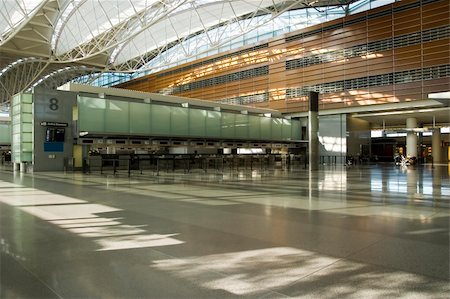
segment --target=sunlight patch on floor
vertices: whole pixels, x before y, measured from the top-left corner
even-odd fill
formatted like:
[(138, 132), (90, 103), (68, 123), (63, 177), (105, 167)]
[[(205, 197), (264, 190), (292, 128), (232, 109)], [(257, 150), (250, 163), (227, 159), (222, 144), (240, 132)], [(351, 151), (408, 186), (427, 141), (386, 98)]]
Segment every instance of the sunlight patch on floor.
[[(172, 259), (155, 261), (152, 267), (169, 272), (178, 277), (199, 282), (203, 287), (211, 289), (222, 289), (234, 294), (243, 295), (249, 294), (260, 291), (267, 291), (284, 286), (288, 285), (309, 274), (335, 262), (337, 259), (331, 257), (321, 256), (312, 252), (286, 247), (273, 248), (220, 254), (198, 257), (194, 257), (183, 259)], [(220, 273), (223, 277), (217, 277), (204, 275), (209, 272)]]
[[(123, 210), (116, 208), (101, 204), (90, 203), (87, 201), (32, 188), (28, 188), (15, 184), (8, 183), (0, 181), (0, 187), (6, 187), (10, 192), (0, 193), (0, 202), (16, 207), (29, 214), (54, 224), (70, 232), (80, 236), (93, 239), (101, 247), (96, 251), (114, 250), (182, 244), (184, 242), (171, 237), (178, 234), (150, 234), (145, 225), (129, 225), (123, 223), (124, 218), (113, 216), (108, 218), (105, 213), (119, 212)], [(102, 214), (103, 218), (98, 214)]]
[(172, 275), (198, 284), (207, 289), (222, 290), (238, 295), (254, 295), (272, 291), (298, 298), (310, 297), (317, 298), (440, 298), (450, 290), (446, 283), (433, 282), (431, 278), (398, 270), (388, 270), (370, 265), (332, 257), (305, 250), (288, 247), (271, 248), (176, 259), (155, 260), (151, 267), (168, 272)]

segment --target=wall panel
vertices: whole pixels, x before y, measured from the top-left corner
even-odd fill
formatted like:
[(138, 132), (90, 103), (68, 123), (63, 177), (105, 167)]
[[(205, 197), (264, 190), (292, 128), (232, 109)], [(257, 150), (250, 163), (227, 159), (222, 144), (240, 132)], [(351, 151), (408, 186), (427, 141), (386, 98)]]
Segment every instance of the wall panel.
[[(217, 84), (197, 89), (184, 90), (175, 94), (209, 100), (230, 100), (257, 93), (271, 92), (266, 102), (253, 103), (254, 106), (274, 108), (283, 111), (305, 111), (307, 107), (301, 94), (293, 96), (287, 91), (294, 88), (306, 87), (311, 88), (319, 86), (330, 90), (321, 95), (324, 110), (339, 106), (378, 104), (393, 101), (421, 99), (423, 95), (422, 85), (429, 90), (441, 90), (445, 84), (439, 83), (433, 85), (414, 77), (423, 68), (450, 65), (450, 36), (445, 37), (445, 28), (440, 30), (438, 36), (436, 27), (449, 26), (449, 1), (442, 0), (426, 3), (410, 0), (403, 1), (307, 28), (268, 40), (262, 48), (255, 49), (248, 47), (205, 58), (155, 74), (118, 86), (153, 92), (170, 91), (168, 87), (214, 78), (267, 65), (268, 73), (258, 75), (251, 78)], [(302, 58), (293, 69), (286, 69), (288, 63)], [(389, 15), (377, 16), (373, 14), (390, 10)], [(307, 33), (318, 29), (321, 31), (311, 35)], [(435, 78), (435, 80), (450, 80), (446, 78)], [(339, 25), (330, 29), (326, 28), (332, 25)], [(344, 86), (346, 90), (341, 90), (339, 86)], [(227, 128), (223, 133), (228, 134), (227, 130), (232, 130)], [(411, 76), (415, 82), (409, 82)], [(435, 29), (430, 33), (425, 30)], [(421, 36), (426, 39), (422, 43)], [(415, 88), (409, 88), (409, 84)], [(337, 88), (336, 92), (330, 92)]]

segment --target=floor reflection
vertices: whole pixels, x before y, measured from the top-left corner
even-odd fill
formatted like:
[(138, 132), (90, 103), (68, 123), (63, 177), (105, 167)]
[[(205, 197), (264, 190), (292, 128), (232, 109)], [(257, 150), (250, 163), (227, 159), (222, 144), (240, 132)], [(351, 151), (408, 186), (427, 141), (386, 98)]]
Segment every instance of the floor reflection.
[(225, 175), (170, 173), (135, 175), (131, 178), (126, 175), (109, 176), (75, 173), (47, 173), (14, 175), (0, 171), (0, 253), (12, 260), (7, 269), (0, 269), (10, 277), (9, 295), (29, 286), (21, 276), (23, 272), (13, 277), (11, 270), (22, 267), (31, 280), (57, 294), (56, 298), (217, 298), (245, 296), (255, 298), (448, 298), (449, 256), (449, 175), (446, 167), (422, 167), (402, 169), (391, 165), (354, 165), (346, 167), (329, 167), (310, 173), (303, 168), (230, 172)]
[[(418, 296), (424, 298), (438, 296), (447, 292), (448, 288), (445, 284), (433, 283), (429, 278), (401, 271), (391, 270), (387, 273), (379, 268), (373, 266), (344, 259), (339, 259), (300, 249), (287, 247), (270, 248), (194, 257), (160, 260), (154, 262), (151, 267), (168, 272), (175, 276), (188, 280), (209, 289), (224, 290), (236, 295), (255, 295), (262, 292), (279, 291), (289, 296), (320, 298), (409, 298)], [(414, 286), (429, 283), (429, 287), (417, 292)], [(320, 284), (320, 288), (315, 287)]]
[(48, 221), (70, 232), (82, 237), (91, 238), (99, 245), (98, 251), (162, 246), (182, 244), (183, 242), (174, 238), (177, 234), (169, 234), (165, 235), (157, 234), (149, 234), (144, 225), (128, 225), (123, 223), (124, 219), (118, 218), (110, 218), (101, 215), (108, 215), (108, 213), (122, 211), (120, 209), (100, 204), (93, 204), (86, 201), (32, 188), (28, 188), (15, 184), (0, 181), (0, 187), (3, 191), (0, 195), (0, 201), (9, 205), (17, 207), (26, 212), (43, 220)]
[(428, 199), (434, 202), (443, 204), (448, 207), (450, 192), (450, 181), (448, 176), (444, 171), (446, 166), (422, 167), (400, 167), (393, 167), (375, 168), (370, 169), (370, 183), (371, 191), (386, 192), (393, 194), (401, 194), (406, 195), (403, 200), (406, 202), (416, 199)]

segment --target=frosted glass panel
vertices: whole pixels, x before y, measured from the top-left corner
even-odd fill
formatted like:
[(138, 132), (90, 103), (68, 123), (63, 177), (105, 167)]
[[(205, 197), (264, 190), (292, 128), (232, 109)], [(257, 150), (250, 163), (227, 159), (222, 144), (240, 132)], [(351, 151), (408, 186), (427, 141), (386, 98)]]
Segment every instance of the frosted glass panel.
[(23, 124), (22, 125), (22, 131), (25, 132), (32, 132), (33, 125), (30, 123), (25, 123)]
[(30, 103), (31, 105), (32, 101), (33, 95), (31, 94), (22, 94), (22, 103)]
[(21, 117), (21, 122), (27, 123), (31, 123), (33, 119), (33, 118), (32, 114), (22, 114)]
[(261, 134), (260, 130), (261, 124), (260, 117), (254, 116), (249, 116), (249, 140), (258, 140), (261, 138)]
[(20, 113), (20, 107), (21, 109), (20, 105), (16, 105), (14, 106), (13, 106), (12, 110), (12, 114), (15, 115)]
[(236, 138), (248, 140), (249, 134), (249, 116), (247, 115), (240, 114), (236, 114), (235, 119), (235, 134)]
[(109, 100), (107, 102), (106, 119), (105, 126), (106, 132), (113, 133), (129, 133), (129, 106), (128, 108), (129, 103), (124, 101), (119, 101)]
[(149, 135), (151, 130), (151, 117), (150, 119), (151, 111), (151, 104), (135, 103), (131, 102), (129, 107), (130, 111), (130, 133), (133, 134)]
[(22, 112), (25, 113), (32, 113), (32, 106), (30, 105), (22, 105)]
[(12, 118), (12, 123), (13, 125), (20, 124), (21, 117), (20, 114), (16, 114), (18, 115), (13, 115)]
[(222, 117), (221, 112), (212, 111), (208, 111), (207, 113), (206, 126), (206, 136), (213, 137), (221, 137), (221, 119)]
[(11, 142), (11, 135), (10, 126), (5, 124), (0, 124), (0, 144), (10, 144)]
[(32, 156), (34, 155), (30, 152), (22, 152), (21, 155), (21, 161), (24, 162), (31, 162), (32, 160)]
[(282, 119), (278, 118), (272, 118), (272, 140), (282, 140)]
[(171, 113), (172, 111), (171, 120), (171, 124), (172, 136), (187, 136), (189, 133), (189, 127), (188, 110), (187, 108), (177, 107), (171, 107)]
[(29, 152), (31, 152), (33, 149), (33, 144), (30, 142), (25, 142), (27, 143), (23, 143), (22, 146), (22, 151)]
[(301, 138), (301, 128), (300, 121), (294, 120), (292, 122), (292, 130), (291, 132), (292, 136), (292, 140), (300, 140)]
[(195, 136), (202, 137), (206, 135), (206, 125), (205, 127), (206, 122), (205, 119), (207, 115), (207, 110), (189, 109), (189, 120), (190, 136)]
[(16, 94), (16, 95), (12, 97), (12, 105), (15, 106), (20, 104), (21, 96), (20, 94)]
[[(171, 137), (200, 137), (249, 140), (267, 140), (300, 140), (300, 130), (299, 121), (280, 118), (270, 118), (251, 115), (169, 106), (113, 100), (107, 100), (98, 98), (78, 97), (78, 120), (79, 130), (93, 133), (126, 134), (135, 135)], [(21, 114), (22, 118), (28, 118), (31, 123), (31, 114)], [(13, 122), (18, 121), (20, 116), (12, 115)], [(25, 126), (23, 130), (29, 130)]]
[(292, 140), (291, 131), (292, 125), (292, 121), (287, 119), (283, 119), (282, 122), (282, 139), (285, 140)]
[(12, 130), (12, 134), (20, 134), (21, 130), (20, 126), (18, 125), (14, 125)]
[(235, 138), (235, 116), (237, 115), (230, 113), (222, 113), (222, 120), (221, 127), (222, 137), (225, 138)]
[(270, 140), (271, 138), (271, 118), (263, 117), (260, 118), (261, 128), (261, 139), (266, 140)]
[(78, 121), (80, 131), (95, 132), (105, 132), (105, 116), (106, 102), (104, 99), (96, 98), (90, 98), (80, 97), (78, 101), (78, 110), (79, 114)]
[(152, 105), (151, 114), (151, 119), (152, 133), (158, 135), (169, 135), (171, 131), (170, 129), (171, 121), (170, 116), (171, 110), (169, 106), (156, 105)]
[(32, 142), (32, 133), (26, 133), (22, 132), (21, 136), (22, 142)]

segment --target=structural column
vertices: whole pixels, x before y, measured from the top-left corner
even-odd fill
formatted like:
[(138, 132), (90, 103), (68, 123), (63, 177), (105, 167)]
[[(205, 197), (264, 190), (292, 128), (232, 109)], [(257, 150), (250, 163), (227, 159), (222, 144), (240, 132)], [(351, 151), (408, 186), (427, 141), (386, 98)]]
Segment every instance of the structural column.
[(435, 128), (432, 133), (432, 155), (433, 163), (438, 163), (442, 161), (441, 139), (441, 133), (439, 128)]
[(308, 144), (309, 166), (309, 171), (318, 170), (319, 166), (319, 146), (318, 133), (319, 129), (318, 110), (319, 105), (318, 104), (318, 99), (319, 97), (317, 92), (310, 92), (309, 97), (309, 101), (308, 124)]
[(406, 156), (409, 157), (416, 157), (417, 159), (417, 134), (411, 129), (417, 128), (417, 119), (415, 118), (407, 118), (406, 123), (406, 127), (408, 130), (406, 140)]
[(20, 172), (24, 172), (25, 173), (27, 171), (26, 166), (27, 165), (26, 162), (21, 162), (20, 165)]

